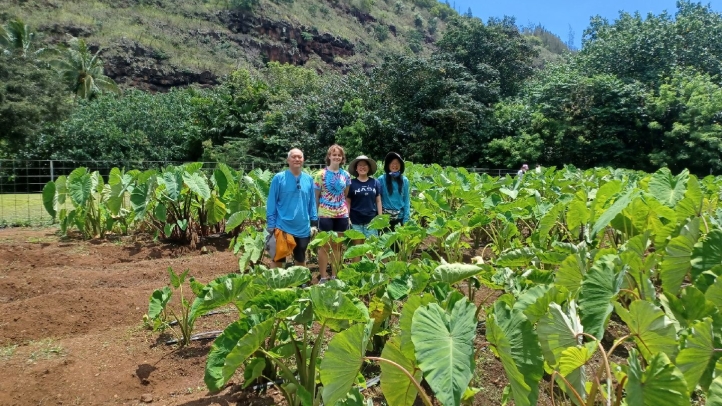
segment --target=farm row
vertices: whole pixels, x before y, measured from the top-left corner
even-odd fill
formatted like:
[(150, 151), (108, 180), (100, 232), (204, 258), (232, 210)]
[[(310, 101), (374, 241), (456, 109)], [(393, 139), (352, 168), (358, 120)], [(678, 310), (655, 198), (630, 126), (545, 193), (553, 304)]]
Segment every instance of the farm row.
[[(169, 285), (152, 293), (147, 323), (158, 330), (176, 321), (182, 342), (187, 342), (200, 315), (231, 304), (239, 315), (214, 342), (206, 359), (205, 382), (210, 391), (220, 390), (241, 370), (245, 384), (274, 381), (289, 405), (366, 404), (358, 383), (363, 364), (379, 362), (381, 389), (389, 405), (411, 405), (418, 397), (429, 406), (435, 398), (446, 406), (472, 399), (484, 384), (474, 372), (483, 348), (477, 344), (483, 337), (503, 365), (509, 384), (508, 393), (517, 405), (536, 405), (541, 392), (553, 404), (585, 404), (684, 405), (704, 398), (708, 404), (721, 404), (722, 307), (722, 209), (718, 208), (722, 178), (698, 178), (685, 171), (675, 176), (664, 168), (653, 174), (616, 170), (551, 169), (514, 178), (471, 174), (461, 169), (408, 165), (406, 172), (412, 187), (412, 221), (345, 249), (336, 280), (308, 287), (312, 277), (308, 268), (267, 269), (261, 264), (264, 236), (264, 201), (272, 173), (259, 171), (244, 174), (221, 164), (210, 173), (196, 164), (143, 172), (114, 170), (108, 180), (82, 169), (47, 185), (43, 193), (45, 208), (58, 219), (64, 233), (76, 228), (86, 237), (148, 230), (160, 237), (194, 245), (210, 234), (226, 231), (235, 237), (231, 243), (239, 258), (239, 273), (228, 274), (205, 284), (171, 269)], [(343, 237), (321, 232), (311, 244), (316, 247), (330, 240), (364, 239), (350, 232)], [(498, 291), (493, 302), (475, 299), (479, 289)], [(389, 219), (379, 215), (370, 227), (384, 229)], [(469, 253), (485, 246), (481, 257)]]

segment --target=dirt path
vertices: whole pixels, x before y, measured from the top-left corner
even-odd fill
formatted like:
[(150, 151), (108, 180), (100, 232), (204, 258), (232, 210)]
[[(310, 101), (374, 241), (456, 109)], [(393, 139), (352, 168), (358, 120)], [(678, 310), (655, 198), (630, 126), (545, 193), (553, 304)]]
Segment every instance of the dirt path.
[[(167, 267), (180, 271), (190, 268), (190, 274), (203, 283), (238, 269), (237, 257), (227, 250), (228, 240), (209, 240), (206, 255), (199, 250), (190, 252), (185, 248), (132, 237), (111, 241), (64, 240), (58, 237), (55, 229), (2, 229), (0, 233), (0, 405), (103, 405), (112, 404), (139, 405), (150, 400), (157, 405), (273, 405), (282, 401), (274, 389), (263, 395), (252, 395), (239, 389), (240, 378), (234, 378), (231, 385), (217, 395), (209, 395), (202, 380), (210, 342), (195, 342), (189, 347), (181, 350), (164, 344), (165, 338), (144, 328), (142, 318), (147, 311), (149, 293), (168, 283)], [(500, 405), (502, 388), (507, 384), (499, 361), (486, 348), (477, 366), (477, 376), (484, 390), (475, 399), (474, 405)], [(196, 324), (195, 332), (221, 330), (238, 317), (233, 310), (202, 318)]]

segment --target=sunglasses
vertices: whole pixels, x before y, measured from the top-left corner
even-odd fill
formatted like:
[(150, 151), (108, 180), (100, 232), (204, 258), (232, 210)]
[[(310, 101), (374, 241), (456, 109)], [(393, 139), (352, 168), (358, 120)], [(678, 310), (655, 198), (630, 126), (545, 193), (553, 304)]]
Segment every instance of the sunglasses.
[(298, 179), (296, 179), (297, 189), (298, 190), (302, 189), (301, 188), (300, 183), (300, 178)]

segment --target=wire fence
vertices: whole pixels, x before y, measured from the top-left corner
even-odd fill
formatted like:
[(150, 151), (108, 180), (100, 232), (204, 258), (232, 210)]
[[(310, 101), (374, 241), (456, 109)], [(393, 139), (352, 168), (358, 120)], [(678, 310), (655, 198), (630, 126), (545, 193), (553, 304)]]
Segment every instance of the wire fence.
[[(41, 192), (46, 183), (62, 175), (67, 176), (78, 167), (85, 167), (90, 171), (98, 171), (106, 180), (112, 168), (116, 167), (120, 168), (141, 170), (158, 169), (171, 165), (179, 165), (183, 162), (157, 161), (117, 162), (88, 161), (47, 160), (0, 160), (0, 227), (17, 226), (43, 226), (51, 224), (53, 220), (43, 207)], [(236, 162), (226, 164), (235, 169), (241, 169), (247, 172), (259, 168), (263, 170), (279, 171), (286, 167), (285, 163), (259, 165), (252, 163)], [(494, 176), (503, 176), (507, 174), (515, 174), (517, 170), (480, 168), (466, 168), (469, 172), (484, 173)], [(203, 162), (203, 170), (210, 172), (217, 167), (217, 162)], [(323, 168), (324, 164), (310, 164), (306, 163), (305, 167), (311, 170)]]

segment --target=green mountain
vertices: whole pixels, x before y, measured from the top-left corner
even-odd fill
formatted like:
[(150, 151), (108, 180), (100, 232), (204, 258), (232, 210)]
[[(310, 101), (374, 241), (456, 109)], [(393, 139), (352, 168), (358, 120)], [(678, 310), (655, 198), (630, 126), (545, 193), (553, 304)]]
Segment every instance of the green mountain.
[[(457, 13), (447, 4), (432, 0), (192, 0), (69, 0), (4, 0), (0, 21), (21, 18), (40, 34), (41, 40), (55, 44), (65, 42), (69, 35), (85, 38), (93, 49), (101, 48), (107, 74), (123, 87), (135, 87), (151, 90), (163, 90), (191, 83), (214, 85), (225, 75), (240, 67), (260, 67), (270, 60), (310, 67), (320, 72), (331, 70), (344, 72), (357, 68), (365, 69), (379, 64), (388, 53), (430, 53), (434, 43), (443, 33), (447, 19)], [(540, 40), (537, 46), (545, 47)]]

